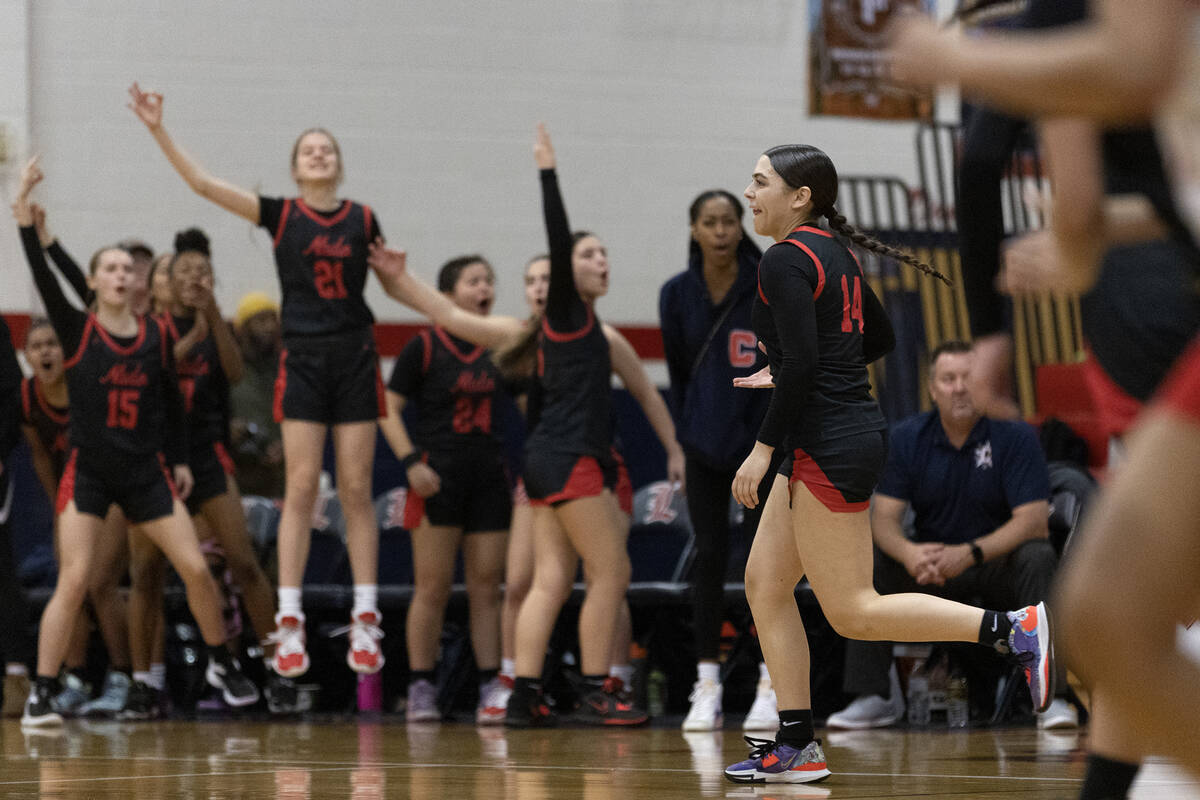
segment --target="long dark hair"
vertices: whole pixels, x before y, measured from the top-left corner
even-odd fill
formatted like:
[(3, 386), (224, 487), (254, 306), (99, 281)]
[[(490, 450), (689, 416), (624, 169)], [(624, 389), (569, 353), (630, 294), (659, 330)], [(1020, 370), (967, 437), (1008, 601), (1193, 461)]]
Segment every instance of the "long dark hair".
[(489, 274), (494, 278), (495, 274), (492, 265), (480, 254), (468, 254), (451, 259), (442, 265), (438, 274), (437, 287), (440, 292), (447, 293), (452, 293), (462, 273), (468, 266), (478, 263), (482, 264), (486, 267)]
[(950, 285), (951, 279), (909, 253), (883, 243), (849, 225), (846, 219), (835, 207), (839, 184), (836, 170), (830, 158), (818, 148), (808, 145), (791, 144), (773, 147), (764, 152), (772, 167), (790, 188), (795, 189), (805, 186), (811, 189), (813, 209), (816, 215), (827, 218), (831, 229), (864, 248), (908, 264)]
[[(727, 200), (733, 208), (740, 223), (744, 216), (744, 208), (739, 199), (730, 192), (722, 189), (711, 189), (700, 193), (692, 202), (688, 209), (689, 221), (693, 225), (698, 221), (702, 208), (709, 200), (719, 198)], [(741, 264), (746, 257), (756, 261), (762, 257), (762, 251), (746, 232), (744, 225), (741, 225), (741, 237), (738, 243), (736, 254), (737, 263)], [(703, 258), (699, 244), (694, 237), (689, 237), (689, 265)]]

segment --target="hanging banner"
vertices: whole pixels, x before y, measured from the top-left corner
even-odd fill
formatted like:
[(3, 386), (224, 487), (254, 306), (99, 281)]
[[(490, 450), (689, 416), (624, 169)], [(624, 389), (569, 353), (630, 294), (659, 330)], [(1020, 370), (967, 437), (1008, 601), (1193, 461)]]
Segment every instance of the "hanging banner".
[(810, 44), (810, 114), (885, 119), (927, 119), (931, 117), (933, 106), (933, 89), (918, 91), (889, 85), (886, 81), (887, 68), (885, 59), (887, 32), (891, 21), (901, 13), (921, 12), (933, 15), (936, 0), (809, 0), (811, 37)]

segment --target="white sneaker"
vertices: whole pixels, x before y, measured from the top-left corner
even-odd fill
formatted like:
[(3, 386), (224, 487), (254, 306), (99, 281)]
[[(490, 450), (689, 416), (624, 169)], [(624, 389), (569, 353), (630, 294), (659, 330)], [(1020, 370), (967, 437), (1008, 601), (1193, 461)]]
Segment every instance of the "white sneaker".
[(758, 681), (755, 699), (744, 721), (743, 726), (743, 731), (776, 731), (779, 726), (777, 699), (771, 680), (767, 678), (762, 678)]
[(385, 662), (379, 643), (384, 634), (380, 626), (381, 614), (377, 611), (363, 611), (352, 617), (351, 625), (330, 632), (330, 637), (349, 633), (349, 647), (347, 653), (347, 665), (355, 672), (363, 674), (373, 674), (379, 672)]
[(310, 660), (306, 650), (306, 642), (303, 616), (298, 616), (277, 614), (275, 618), (277, 629), (267, 637), (268, 642), (275, 643), (275, 651), (272, 661), (272, 667), (278, 675), (288, 678), (293, 678), (304, 674), (309, 669)]
[(701, 678), (696, 681), (689, 699), (692, 704), (688, 713), (682, 724), (683, 731), (707, 731), (718, 730), (723, 727), (723, 717), (722, 706), (723, 688), (721, 684), (708, 678)]
[(499, 725), (505, 722), (508, 699), (512, 692), (512, 679), (505, 676), (497, 675), (480, 688), (480, 697), (476, 713), (476, 725)]
[(425, 680), (418, 680), (411, 683), (408, 687), (406, 713), (406, 722), (423, 722), (440, 721), (442, 715), (436, 704), (437, 690), (432, 682)]
[(1044, 713), (1037, 715), (1038, 728), (1044, 730), (1057, 730), (1075, 728), (1079, 726), (1078, 712), (1074, 705), (1062, 698), (1054, 698)]
[(890, 698), (886, 699), (878, 695), (861, 695), (840, 711), (829, 716), (826, 722), (828, 728), (855, 730), (888, 727), (897, 723), (904, 717), (906, 706), (900, 687), (897, 669), (894, 662), (889, 671), (889, 686)]

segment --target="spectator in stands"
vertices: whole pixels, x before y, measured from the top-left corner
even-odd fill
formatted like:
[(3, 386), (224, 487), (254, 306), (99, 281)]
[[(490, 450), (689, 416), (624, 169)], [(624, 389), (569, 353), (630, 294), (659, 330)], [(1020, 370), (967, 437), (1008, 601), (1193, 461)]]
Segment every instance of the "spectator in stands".
[[(985, 606), (1018, 607), (1045, 600), (1058, 560), (1048, 539), (1049, 483), (1045, 461), (1034, 429), (1022, 422), (988, 419), (979, 409), (968, 386), (974, 355), (969, 344), (951, 340), (936, 347), (930, 361), (930, 393), (935, 409), (899, 423), (890, 431), (888, 459), (873, 500), (872, 529), (875, 546), (875, 584), (879, 593), (924, 592), (966, 602), (980, 600)], [(900, 719), (905, 707), (891, 659), (891, 642), (850, 641), (847, 645), (844, 687), (858, 698), (828, 719), (830, 728), (867, 728), (891, 725)], [(1058, 680), (1058, 695), (1038, 721), (1042, 727), (1075, 727), (1078, 723), (1077, 712), (1066, 700), (1066, 680)], [(909, 540), (902, 527), (907, 505), (915, 512), (915, 534)]]
[(245, 368), (242, 380), (231, 388), (231, 435), (237, 482), (245, 494), (277, 498), (282, 496), (284, 485), (283, 451), (280, 427), (274, 416), (274, 396), (281, 342), (281, 329), (278, 304), (262, 292), (251, 292), (241, 298), (236, 308), (235, 326), (242, 352)]

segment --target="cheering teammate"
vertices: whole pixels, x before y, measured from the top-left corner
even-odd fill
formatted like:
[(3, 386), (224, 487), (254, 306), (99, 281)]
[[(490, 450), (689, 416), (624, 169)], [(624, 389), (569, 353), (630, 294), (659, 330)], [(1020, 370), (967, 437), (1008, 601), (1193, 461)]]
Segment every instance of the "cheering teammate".
[(240, 707), (257, 701), (258, 692), (227, 649), (218, 593), (175, 487), (187, 494), (192, 481), (186, 462), (186, 434), (169, 336), (163, 326), (153, 318), (135, 316), (128, 307), (132, 259), (126, 251), (104, 247), (91, 258), (89, 284), (96, 296), (94, 313), (81, 312), (69, 305), (46, 263), (33, 224), (28, 195), (42, 176), (34, 159), (24, 170), (14, 210), (34, 279), (65, 352), (72, 354), (66, 363), (71, 406), (70, 453), (59, 488), (57, 503), (61, 562), (56, 588), (42, 615), (36, 680), (21, 723), (31, 726), (61, 725), (61, 717), (50, 707), (70, 631), (83, 601), (95, 550), (95, 540), (103, 535), (103, 518), (112, 503), (118, 504), (131, 524), (137, 525), (164, 551), (184, 582), (189, 604), (208, 647), (207, 681), (222, 691), (228, 704)]
[(296, 677), (309, 669), (300, 587), (310, 544), (310, 526), (327, 432), (332, 428), (338, 491), (347, 524), (347, 543), (355, 585), (347, 662), (355, 672), (372, 673), (382, 668), (380, 613), (377, 606), (378, 529), (371, 500), (371, 479), (377, 418), (386, 414), (372, 329), (373, 317), (362, 296), (367, 275), (367, 244), (382, 236), (371, 207), (336, 198), (344, 167), (336, 140), (323, 129), (302, 132), (292, 149), (291, 166), (300, 197), (282, 199), (259, 196), (214, 177), (174, 144), (162, 123), (162, 95), (143, 91), (135, 84), (130, 88), (131, 108), (144, 123), (173, 167), (196, 193), (271, 233), (282, 292), (283, 349), (276, 389), (276, 418), (281, 420), (286, 469), (286, 487), (278, 541), (279, 583), (273, 666), (278, 675)]

